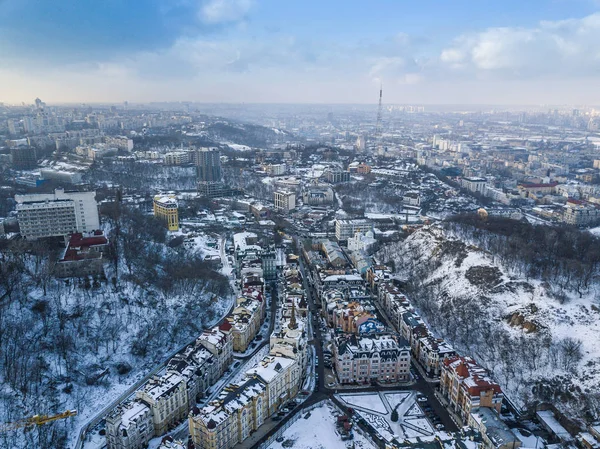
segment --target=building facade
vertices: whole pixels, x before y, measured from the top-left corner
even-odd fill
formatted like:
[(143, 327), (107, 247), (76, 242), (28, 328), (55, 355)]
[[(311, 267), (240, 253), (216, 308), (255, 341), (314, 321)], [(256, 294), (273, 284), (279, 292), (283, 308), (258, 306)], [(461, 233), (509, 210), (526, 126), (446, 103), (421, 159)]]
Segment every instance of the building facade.
[(392, 383), (408, 381), (410, 373), (410, 348), (392, 335), (370, 335), (359, 337), (355, 335), (342, 335), (335, 338), (334, 351), (334, 357), (336, 370), (340, 384), (380, 382), (378, 383)]
[(111, 411), (106, 417), (106, 440), (108, 449), (142, 449), (147, 447), (149, 441), (154, 435), (154, 427), (151, 409), (146, 404), (139, 400), (134, 400), (119, 406)]
[(221, 182), (222, 176), (220, 156), (220, 150), (204, 148), (203, 149), (197, 150), (194, 156), (197, 169), (198, 182)]
[(77, 232), (88, 233), (100, 228), (97, 204), (95, 200), (95, 192), (66, 192), (62, 189), (56, 189), (53, 194), (33, 194), (15, 195), (16, 207), (21, 234), (26, 240), (35, 240), (39, 238), (58, 236), (65, 236)]
[(296, 195), (294, 192), (283, 190), (279, 190), (274, 192), (274, 198), (275, 210), (282, 212), (287, 213), (296, 208)]
[(169, 231), (179, 231), (178, 212), (178, 203), (174, 195), (156, 195), (153, 200), (153, 206), (154, 216), (165, 223), (166, 226)]
[(160, 435), (164, 434), (187, 416), (189, 409), (189, 405), (186, 384), (181, 376), (175, 373), (170, 373), (161, 377), (154, 377), (148, 381), (144, 388), (136, 392), (136, 399), (148, 406), (152, 412), (152, 415), (155, 435)]
[(366, 219), (346, 220), (348, 219), (335, 219), (335, 234), (338, 241), (345, 241), (354, 236), (358, 232), (365, 232), (372, 231), (373, 227), (373, 221)]
[(500, 413), (503, 396), (501, 388), (489, 375), (485, 369), (481, 367), (470, 357), (451, 356), (445, 359), (441, 365), (440, 388), (442, 394), (448, 402), (450, 407), (466, 424), (469, 420), (470, 414), (481, 406), (495, 409), (497, 413)]

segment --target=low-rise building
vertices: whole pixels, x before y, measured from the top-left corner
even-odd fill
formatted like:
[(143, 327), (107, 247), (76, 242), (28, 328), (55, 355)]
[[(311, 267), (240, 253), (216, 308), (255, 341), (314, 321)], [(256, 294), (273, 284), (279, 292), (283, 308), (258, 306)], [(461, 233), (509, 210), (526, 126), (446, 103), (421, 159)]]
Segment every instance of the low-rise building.
[(430, 334), (419, 339), (418, 344), (419, 348), (418, 353), (418, 361), (429, 377), (436, 377), (440, 375), (441, 368), (441, 364), (445, 358), (456, 355), (455, 350), (447, 343), (443, 339), (437, 338)]
[(337, 169), (327, 169), (324, 174), (326, 180), (333, 184), (341, 183), (350, 181), (350, 174), (348, 171), (344, 171)]
[(264, 166), (264, 168), (265, 172), (272, 176), (280, 176), (285, 174), (287, 170), (286, 164), (282, 163), (283, 164), (268, 164)]
[(377, 242), (372, 231), (362, 232), (358, 231), (355, 235), (347, 240), (347, 246), (349, 251), (360, 252), (366, 252), (370, 251)]
[(221, 324), (203, 332), (196, 341), (202, 345), (216, 357), (218, 375), (220, 376), (227, 370), (233, 359), (233, 350), (232, 327), (226, 319)]
[(494, 408), (498, 414), (501, 409), (503, 394), (499, 385), (493, 381), (485, 369), (481, 367), (470, 357), (451, 356), (445, 359), (441, 365), (440, 388), (442, 394), (448, 402), (451, 409), (467, 424), (471, 413), (481, 407)]
[(479, 193), (483, 195), (485, 193), (486, 189), (487, 180), (485, 178), (475, 177), (466, 177), (461, 179), (461, 186), (466, 189), (474, 193)]
[(267, 404), (268, 402), (267, 415), (269, 416), (277, 411), (279, 407), (285, 404), (296, 396), (299, 388), (300, 374), (300, 366), (295, 360), (287, 357), (268, 355), (261, 360), (253, 367), (246, 371), (247, 377), (258, 377), (267, 385)]
[(564, 209), (563, 220), (565, 223), (577, 226), (583, 226), (595, 224), (600, 221), (600, 208), (593, 204), (582, 201), (569, 199)]
[(403, 196), (403, 203), (410, 206), (419, 207), (420, 205), (420, 194), (419, 192), (411, 191), (407, 191)]
[(167, 165), (182, 165), (187, 164), (192, 162), (191, 157), (191, 152), (185, 151), (179, 151), (169, 152), (164, 155), (164, 163)]
[(225, 318), (232, 327), (233, 351), (241, 352), (245, 352), (249, 345), (256, 336), (262, 323), (264, 306), (264, 302), (260, 294), (260, 298), (246, 297), (241, 297), (237, 299), (237, 304), (232, 313)]
[(253, 432), (261, 426), (269, 415), (268, 410), (268, 400), (267, 387), (262, 379), (255, 376), (246, 380), (240, 385), (233, 384), (225, 387), (218, 398), (202, 408), (193, 407), (188, 419), (190, 434), (195, 447), (206, 449), (229, 449), (245, 439)]
[(133, 140), (125, 136), (106, 136), (104, 139), (107, 145), (118, 149), (124, 151), (132, 151), (134, 147), (134, 143)]
[(299, 367), (295, 360), (285, 357), (267, 356), (246, 372), (245, 380), (240, 384), (230, 384), (223, 389), (218, 398), (202, 408), (193, 408), (189, 416), (189, 422), (190, 434), (196, 447), (208, 449), (228, 449), (245, 440), (249, 435), (260, 427), (268, 417), (277, 411), (280, 406), (286, 403), (297, 394), (299, 385)]
[(381, 383), (395, 383), (409, 380), (410, 366), (410, 350), (407, 344), (393, 335), (367, 335), (359, 337), (355, 335), (341, 335), (335, 338), (334, 351), (335, 366), (340, 384), (359, 383), (367, 383), (375, 381)]
[(137, 449), (147, 447), (149, 441), (154, 435), (154, 427), (152, 413), (149, 406), (139, 400), (133, 400), (119, 406), (111, 411), (106, 417), (106, 440), (108, 449)]
[(150, 379), (143, 389), (136, 391), (136, 399), (144, 403), (151, 409), (152, 413), (155, 435), (162, 435), (186, 417), (189, 410), (189, 405), (186, 384), (181, 376), (175, 373), (170, 373), (161, 377), (156, 376)]
[(91, 233), (78, 233), (72, 234), (69, 238), (63, 253), (54, 266), (54, 274), (58, 277), (66, 278), (71, 277), (98, 276), (104, 274), (103, 265), (103, 253), (108, 246), (108, 240), (104, 235), (102, 231), (98, 230)]
[(475, 411), (470, 414), (468, 425), (479, 430), (483, 438), (484, 449), (516, 449), (522, 446), (522, 443), (509, 427), (500, 418), (497, 412), (493, 409), (484, 407), (480, 407)]
[(333, 190), (330, 185), (324, 184), (310, 184), (305, 187), (302, 194), (302, 199), (304, 204), (314, 206), (326, 204), (331, 204), (334, 199), (334, 194)]

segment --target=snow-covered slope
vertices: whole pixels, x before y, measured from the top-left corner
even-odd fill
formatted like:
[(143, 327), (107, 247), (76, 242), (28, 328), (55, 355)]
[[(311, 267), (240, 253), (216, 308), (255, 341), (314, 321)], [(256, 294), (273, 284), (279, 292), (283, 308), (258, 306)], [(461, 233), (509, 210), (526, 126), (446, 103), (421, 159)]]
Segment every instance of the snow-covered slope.
[(545, 400), (553, 402), (571, 415), (584, 418), (586, 411), (598, 407), (598, 388), (600, 381), (600, 305), (591, 292), (581, 297), (567, 292), (557, 295), (556, 287), (535, 279), (526, 279), (502, 266), (493, 255), (451, 236), (449, 232), (438, 226), (421, 228), (404, 241), (384, 247), (378, 254), (383, 261), (393, 261), (397, 272), (408, 280), (407, 289), (412, 301), (429, 324), (432, 331), (447, 339), (462, 353), (471, 355), (493, 372), (508, 396), (520, 405), (529, 405), (535, 400)]

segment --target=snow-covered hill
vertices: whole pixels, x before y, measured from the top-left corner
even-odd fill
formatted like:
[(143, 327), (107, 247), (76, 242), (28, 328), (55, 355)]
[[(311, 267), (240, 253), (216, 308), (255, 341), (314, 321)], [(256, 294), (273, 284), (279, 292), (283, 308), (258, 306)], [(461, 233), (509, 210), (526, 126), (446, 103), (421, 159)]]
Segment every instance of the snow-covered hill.
[[(205, 238), (198, 236), (190, 247), (171, 248), (166, 240), (166, 231), (140, 212), (123, 210), (118, 267), (112, 255), (116, 249), (106, 251), (105, 276), (59, 279), (51, 276), (52, 248), (43, 243), (31, 244), (3, 241), (0, 256), (0, 422), (10, 422), (37, 414), (53, 414), (72, 409), (78, 409), (78, 416), (33, 429), (29, 432), (16, 431), (0, 433), (0, 449), (22, 447), (62, 449), (74, 441), (83, 425), (174, 352), (197, 337), (203, 330), (221, 320), (234, 302), (228, 279), (202, 262)], [(110, 242), (116, 242), (114, 226), (105, 227)]]
[(498, 261), (498, 257), (456, 237), (440, 226), (434, 225), (420, 229), (403, 241), (385, 247), (378, 254), (383, 261), (393, 261), (397, 273), (409, 280), (407, 289), (412, 301), (435, 332), (449, 341), (462, 353), (472, 355), (483, 365), (492, 371), (510, 398), (521, 405), (529, 405), (536, 401), (551, 401), (574, 417), (585, 418), (590, 410), (598, 411), (600, 378), (600, 304), (594, 297), (594, 287), (581, 296), (567, 291), (557, 292), (557, 287), (537, 279), (527, 279), (516, 273), (512, 273)]

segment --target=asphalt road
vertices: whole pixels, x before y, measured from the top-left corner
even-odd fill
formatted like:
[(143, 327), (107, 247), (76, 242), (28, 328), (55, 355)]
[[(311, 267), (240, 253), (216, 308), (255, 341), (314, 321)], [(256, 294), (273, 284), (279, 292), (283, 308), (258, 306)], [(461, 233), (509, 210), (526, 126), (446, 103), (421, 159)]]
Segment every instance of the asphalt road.
[[(330, 391), (325, 388), (325, 372), (322, 343), (323, 339), (321, 333), (320, 327), (318, 324), (312, 326), (313, 330), (313, 338), (312, 343), (315, 348), (318, 364), (315, 371), (318, 375), (317, 392), (327, 393)], [(307, 277), (302, 259), (300, 256), (300, 268), (303, 280), (304, 289), (306, 293), (308, 306), (311, 313), (310, 319), (320, 316), (314, 299), (312, 286), (308, 284)]]

